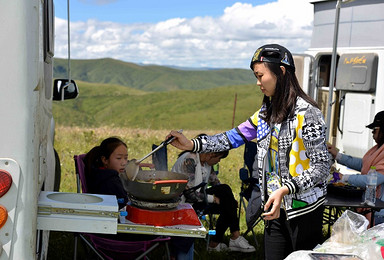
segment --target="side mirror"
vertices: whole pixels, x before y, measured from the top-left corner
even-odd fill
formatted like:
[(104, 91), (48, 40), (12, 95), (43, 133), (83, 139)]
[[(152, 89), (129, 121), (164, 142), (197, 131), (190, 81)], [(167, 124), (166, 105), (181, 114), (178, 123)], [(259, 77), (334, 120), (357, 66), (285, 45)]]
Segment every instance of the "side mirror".
[(53, 89), (53, 100), (58, 100), (62, 101), (68, 99), (73, 99), (77, 97), (79, 93), (78, 87), (77, 86), (74, 80), (69, 81), (68, 79), (56, 79), (54, 80)]

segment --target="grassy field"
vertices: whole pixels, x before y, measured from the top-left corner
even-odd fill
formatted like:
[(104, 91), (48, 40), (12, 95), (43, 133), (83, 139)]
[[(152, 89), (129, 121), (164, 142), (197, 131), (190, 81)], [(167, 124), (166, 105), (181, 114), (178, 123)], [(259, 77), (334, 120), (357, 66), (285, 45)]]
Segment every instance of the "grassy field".
[[(75, 169), (73, 157), (74, 155), (88, 152), (93, 147), (109, 136), (117, 136), (126, 142), (128, 149), (128, 153), (129, 159), (140, 158), (147, 154), (151, 151), (152, 144), (159, 144), (163, 141), (169, 130), (132, 129), (126, 128), (103, 127), (101, 128), (87, 128), (58, 126), (56, 129), (55, 146), (61, 161), (62, 174), (60, 191), (65, 192), (76, 192), (76, 186)], [(243, 148), (231, 150), (228, 157), (220, 162), (220, 168), (219, 179), (232, 187), (235, 196), (238, 200), (241, 184), (238, 173), (240, 168), (243, 167)], [(247, 254), (239, 253), (209, 253), (205, 251), (206, 243), (204, 239), (196, 239), (195, 248), (196, 252), (195, 259), (209, 259), (213, 257), (221, 259), (262, 259), (262, 234), (263, 224), (261, 223), (255, 229), (259, 243), (256, 253)], [(73, 234), (61, 232), (51, 232), (51, 241), (48, 259), (72, 259), (73, 255)], [(170, 168), (176, 160), (177, 156), (180, 151), (172, 146), (168, 146), (168, 163)], [(188, 137), (191, 138), (202, 132), (212, 134), (221, 132), (217, 130), (206, 130), (202, 131), (192, 130), (184, 130), (184, 134)], [(79, 259), (93, 259), (91, 255), (80, 246)], [(242, 211), (240, 221), (240, 231), (244, 232), (246, 228), (244, 211)], [(251, 243), (255, 245), (251, 234), (246, 237)], [(225, 239), (228, 245), (229, 234), (227, 234)], [(143, 162), (150, 162), (150, 158), (145, 161)]]

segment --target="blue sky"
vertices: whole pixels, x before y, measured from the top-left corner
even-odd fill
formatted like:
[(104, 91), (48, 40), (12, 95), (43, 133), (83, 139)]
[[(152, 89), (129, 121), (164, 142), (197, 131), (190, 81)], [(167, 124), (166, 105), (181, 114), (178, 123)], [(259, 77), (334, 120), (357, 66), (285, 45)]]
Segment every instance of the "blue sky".
[[(150, 1), (146, 0), (70, 0), (71, 40), (71, 59), (94, 59), (107, 57), (135, 63), (179, 66), (187, 67), (246, 68), (255, 49), (263, 44), (274, 42), (284, 45), (294, 53), (302, 53), (309, 47), (313, 17), (313, 5), (307, 0), (257, 0), (253, 1), (211, 0), (195, 0), (191, 1), (175, 0)], [(55, 0), (56, 36), (55, 57), (67, 58), (67, 0)]]

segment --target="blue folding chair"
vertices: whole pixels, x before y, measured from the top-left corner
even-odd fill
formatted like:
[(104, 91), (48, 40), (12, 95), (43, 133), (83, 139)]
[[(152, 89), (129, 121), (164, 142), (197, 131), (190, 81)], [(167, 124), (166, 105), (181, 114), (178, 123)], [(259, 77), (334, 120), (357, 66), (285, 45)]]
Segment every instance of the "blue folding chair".
[[(254, 227), (262, 220), (261, 216), (262, 212), (261, 204), (260, 189), (258, 185), (258, 179), (252, 176), (253, 166), (257, 152), (257, 146), (255, 142), (248, 141), (250, 142), (245, 143), (244, 156), (244, 166), (239, 171), (239, 175), (241, 182), (240, 198), (240, 202), (238, 215), (239, 219), (240, 217), (242, 206), (246, 211), (246, 217), (247, 229), (243, 235), (246, 236), (250, 232), (252, 232), (256, 245), (258, 245), (255, 232), (254, 231)], [(246, 206), (246, 200), (249, 203)]]

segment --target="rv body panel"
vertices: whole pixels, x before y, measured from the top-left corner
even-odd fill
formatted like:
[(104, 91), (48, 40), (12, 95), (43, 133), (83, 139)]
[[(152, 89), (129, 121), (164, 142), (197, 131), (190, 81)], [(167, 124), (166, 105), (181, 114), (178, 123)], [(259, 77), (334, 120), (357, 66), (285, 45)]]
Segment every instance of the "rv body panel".
[[(384, 0), (359, 0), (346, 3), (341, 3), (340, 10), (338, 40), (338, 47), (347, 47), (351, 48), (360, 47), (382, 47), (384, 42), (384, 35), (381, 30), (384, 26)], [(337, 1), (333, 0), (334, 1), (326, 1), (312, 2), (314, 5), (314, 16), (313, 29), (310, 49), (332, 47), (334, 31), (336, 8), (335, 8)]]
[[(45, 92), (46, 87), (52, 88), (52, 76), (46, 80), (43, 51), (41, 47), (43, 43), (43, 12), (44, 6), (41, 0), (14, 0), (3, 2), (0, 11), (1, 22), (0, 27), (1, 34), (0, 45), (1, 56), (0, 63), (0, 71), (3, 93), (0, 97), (0, 117), (3, 122), (0, 137), (1, 142), (0, 151), (0, 158), (7, 158), (19, 166), (20, 177), (11, 190), (16, 199), (15, 204), (9, 206), (8, 211), (14, 213), (14, 219), (9, 219), (0, 231), (0, 236), (6, 239), (0, 259), (34, 259), (36, 255), (35, 247), (36, 241), (37, 197), (44, 184), (44, 189), (51, 189), (53, 185), (52, 179), (46, 178), (49, 174), (54, 174), (54, 160), (52, 160), (53, 148), (53, 136), (51, 136), (50, 122), (52, 117), (51, 110), (51, 96), (47, 96)], [(12, 226), (15, 232), (7, 233), (8, 226)], [(15, 176), (16, 172), (12, 169), (11, 175)], [(46, 82), (50, 82), (50, 86), (45, 86)], [(4, 198), (0, 198), (1, 205)]]
[(336, 1), (311, 1), (314, 5), (314, 28), (310, 47), (305, 53), (314, 58), (313, 70), (313, 78), (314, 84), (309, 84), (313, 88), (306, 92), (317, 101), (325, 116), (331, 116), (329, 143), (333, 143), (342, 152), (353, 156), (362, 158), (367, 150), (375, 144), (372, 137), (372, 131), (366, 127), (373, 119), (377, 112), (384, 110), (384, 36), (381, 32), (384, 25), (384, 0), (368, 0), (366, 1), (356, 1), (348, 3), (341, 3), (340, 12), (339, 31), (337, 41), (337, 49), (336, 76), (333, 91), (333, 100), (332, 111), (328, 113), (329, 108), (328, 99), (331, 84), (330, 80), (331, 60), (333, 50), (336, 7)]

